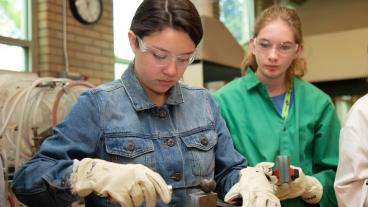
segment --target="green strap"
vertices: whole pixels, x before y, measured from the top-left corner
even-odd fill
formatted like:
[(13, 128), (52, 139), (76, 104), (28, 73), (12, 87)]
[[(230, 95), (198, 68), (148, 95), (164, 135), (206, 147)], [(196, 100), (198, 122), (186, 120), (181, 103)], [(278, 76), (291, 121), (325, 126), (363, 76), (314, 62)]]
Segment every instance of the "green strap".
[(286, 93), (284, 99), (283, 107), (282, 109), (282, 113), (281, 115), (284, 120), (287, 118), (289, 110), (291, 95), (292, 88), (290, 86), (290, 88)]

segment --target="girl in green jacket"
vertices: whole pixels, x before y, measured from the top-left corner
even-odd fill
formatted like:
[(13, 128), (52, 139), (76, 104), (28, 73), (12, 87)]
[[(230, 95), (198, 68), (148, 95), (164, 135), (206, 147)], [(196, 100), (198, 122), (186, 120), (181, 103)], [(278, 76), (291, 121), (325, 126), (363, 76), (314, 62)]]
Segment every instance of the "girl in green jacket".
[[(249, 42), (250, 54), (245, 60), (246, 76), (229, 83), (213, 95), (221, 107), (221, 112), (232, 135), (236, 149), (247, 158), (249, 166), (263, 167), (269, 175), (274, 185), (275, 193), (281, 201), (282, 207), (314, 206), (329, 207), (337, 205), (333, 187), (338, 157), (338, 142), (340, 126), (339, 120), (329, 96), (311, 84), (300, 79), (305, 73), (305, 61), (301, 57), (303, 49), (302, 27), (300, 19), (295, 10), (280, 6), (272, 6), (264, 11), (257, 19), (253, 35)], [(274, 162), (279, 154), (289, 156), (292, 168), (298, 169), (299, 177), (286, 183), (281, 183), (276, 176), (272, 175), (271, 169), (275, 170)]]

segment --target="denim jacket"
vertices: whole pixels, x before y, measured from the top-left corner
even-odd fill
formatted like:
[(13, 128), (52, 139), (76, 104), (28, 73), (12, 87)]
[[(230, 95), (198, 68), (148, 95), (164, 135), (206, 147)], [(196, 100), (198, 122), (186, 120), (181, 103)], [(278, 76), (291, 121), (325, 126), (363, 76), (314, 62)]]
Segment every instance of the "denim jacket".
[[(123, 164), (130, 163), (140, 163), (159, 173), (163, 177), (167, 184), (176, 187), (198, 185), (203, 178), (214, 178), (217, 183), (216, 191), (221, 198), (239, 179), (239, 170), (245, 167), (246, 161), (240, 154), (235, 151), (228, 129), (220, 115), (218, 107), (207, 90), (200, 88), (194, 88), (178, 83), (170, 89), (166, 102), (163, 106), (158, 107), (150, 101), (134, 74), (132, 66), (128, 67), (122, 78), (82, 93), (68, 115), (54, 129), (54, 134), (44, 141), (40, 149), (31, 160), (25, 163), (15, 175), (12, 186), (13, 191), (19, 200), (29, 206), (65, 206), (79, 198), (71, 192), (69, 179), (72, 171), (73, 159), (82, 159), (86, 157), (103, 159), (109, 161)], [(159, 201), (156, 206), (179, 206), (186, 207), (190, 205), (190, 195), (199, 189), (188, 189), (186, 190), (175, 190), (172, 195), (171, 203), (166, 205)], [(93, 192), (85, 198), (86, 206), (120, 206), (105, 198), (96, 196)]]

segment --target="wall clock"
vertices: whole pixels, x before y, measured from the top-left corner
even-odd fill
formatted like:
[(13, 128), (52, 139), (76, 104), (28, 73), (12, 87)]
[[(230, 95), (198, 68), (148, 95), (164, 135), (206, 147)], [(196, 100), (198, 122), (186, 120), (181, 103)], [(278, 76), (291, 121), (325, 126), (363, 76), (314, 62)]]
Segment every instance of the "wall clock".
[(70, 6), (73, 16), (79, 21), (84, 24), (92, 24), (97, 22), (100, 18), (102, 14), (103, 9), (102, 0), (70, 0)]

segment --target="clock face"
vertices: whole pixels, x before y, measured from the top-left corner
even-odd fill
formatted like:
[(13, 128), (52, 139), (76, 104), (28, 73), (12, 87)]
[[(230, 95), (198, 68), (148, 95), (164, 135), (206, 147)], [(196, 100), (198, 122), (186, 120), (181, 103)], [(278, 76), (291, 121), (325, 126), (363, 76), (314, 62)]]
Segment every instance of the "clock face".
[(102, 6), (102, 0), (70, 0), (70, 4), (71, 10), (75, 18), (81, 22), (81, 23), (88, 24), (96, 23), (100, 18), (102, 14), (103, 9)]

